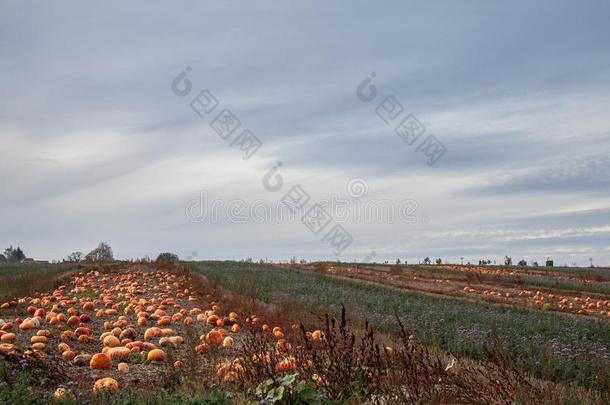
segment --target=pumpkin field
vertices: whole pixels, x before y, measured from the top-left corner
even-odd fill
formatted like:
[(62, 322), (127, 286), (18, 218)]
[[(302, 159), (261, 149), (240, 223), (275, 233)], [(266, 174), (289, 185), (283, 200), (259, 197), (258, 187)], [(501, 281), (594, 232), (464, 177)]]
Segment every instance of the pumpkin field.
[(0, 403), (292, 403), (408, 403), (419, 404), (608, 403), (610, 390), (610, 301), (608, 273), (490, 267), (450, 266), (400, 266), (338, 263), (290, 264), (262, 264), (206, 261), (175, 264), (137, 263), (19, 266), (3, 269), (0, 276)]

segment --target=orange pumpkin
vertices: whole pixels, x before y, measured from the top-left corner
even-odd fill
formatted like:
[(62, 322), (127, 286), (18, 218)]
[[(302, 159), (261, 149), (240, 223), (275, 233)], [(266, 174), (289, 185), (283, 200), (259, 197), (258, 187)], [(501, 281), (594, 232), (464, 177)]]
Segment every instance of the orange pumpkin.
[(222, 334), (217, 330), (211, 330), (206, 336), (206, 343), (210, 345), (214, 345), (218, 346), (222, 344), (223, 338)]
[(90, 368), (93, 369), (110, 369), (112, 366), (112, 361), (111, 357), (107, 354), (103, 353), (98, 353), (93, 355), (90, 361)]
[(62, 358), (66, 361), (73, 361), (77, 354), (70, 350), (65, 350), (67, 351), (62, 352)]
[(16, 339), (16, 334), (12, 333), (5, 333), (0, 337), (0, 341), (3, 343), (11, 343), (15, 341)]

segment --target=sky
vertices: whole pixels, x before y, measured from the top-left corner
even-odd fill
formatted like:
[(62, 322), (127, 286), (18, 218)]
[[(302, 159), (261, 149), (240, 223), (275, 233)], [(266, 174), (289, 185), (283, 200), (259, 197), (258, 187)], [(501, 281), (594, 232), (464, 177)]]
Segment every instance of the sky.
[[(318, 259), (350, 261), (421, 260), (427, 256), (453, 262), (503, 261), (504, 256), (542, 263), (550, 256), (557, 264), (610, 265), (610, 26), (608, 1), (531, 1), (351, 2), (201, 1), (162, 5), (139, 1), (90, 3), (60, 2), (0, 2), (0, 247), (21, 245), (27, 255), (39, 259), (60, 259), (73, 251), (89, 252), (102, 240), (111, 245), (117, 258), (154, 257), (165, 250), (193, 259)], [(403, 138), (396, 132), (402, 121), (415, 124)], [(239, 127), (226, 125), (227, 110)]]

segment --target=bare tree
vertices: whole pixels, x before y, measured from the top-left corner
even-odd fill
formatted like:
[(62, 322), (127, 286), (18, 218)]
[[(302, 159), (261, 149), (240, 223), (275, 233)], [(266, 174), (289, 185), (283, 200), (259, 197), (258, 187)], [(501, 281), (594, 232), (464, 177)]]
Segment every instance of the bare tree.
[(72, 252), (71, 254), (67, 256), (67, 261), (73, 263), (80, 263), (83, 257), (83, 253), (79, 251), (75, 251), (77, 252)]
[(94, 249), (86, 255), (85, 260), (89, 262), (99, 262), (114, 261), (112, 250), (110, 246), (104, 242), (100, 242), (97, 248)]

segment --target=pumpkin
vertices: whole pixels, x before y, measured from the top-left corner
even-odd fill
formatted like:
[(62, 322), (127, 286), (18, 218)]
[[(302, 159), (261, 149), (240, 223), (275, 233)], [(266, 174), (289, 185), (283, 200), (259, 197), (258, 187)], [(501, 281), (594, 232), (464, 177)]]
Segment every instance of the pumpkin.
[(80, 335), (77, 340), (80, 342), (85, 343), (89, 342), (91, 339), (89, 335)]
[(113, 335), (108, 335), (110, 336), (106, 336), (103, 341), (103, 345), (109, 347), (115, 347), (120, 346), (121, 342), (120, 341), (117, 337)]
[(14, 349), (14, 345), (10, 343), (0, 343), (0, 353), (5, 353), (7, 354), (11, 353)]
[(166, 326), (171, 324), (172, 322), (171, 318), (169, 317), (161, 317), (157, 322), (158, 325), (161, 326)]
[(232, 325), (231, 330), (234, 333), (238, 333), (240, 330), (240, 328), (238, 324), (236, 323)]
[(208, 317), (206, 321), (208, 325), (212, 326), (216, 326), (216, 324), (219, 319), (220, 318), (216, 315), (212, 315)]
[(35, 343), (33, 344), (32, 345), (32, 349), (37, 350), (44, 350), (46, 346), (45, 343)]
[(73, 395), (71, 391), (69, 389), (62, 387), (58, 387), (54, 392), (52, 397), (54, 401), (60, 402), (65, 400), (69, 398), (69, 399), (73, 399)]
[(183, 363), (180, 361), (175, 361), (174, 364), (174, 368), (179, 369), (183, 367)]
[(291, 356), (286, 358), (279, 362), (276, 366), (276, 371), (281, 372), (287, 372), (294, 371), (296, 368), (296, 361), (294, 357)]
[(284, 339), (284, 334), (281, 329), (277, 328), (274, 328), (273, 333), (273, 335), (276, 339), (281, 340), (279, 339)]
[(208, 350), (208, 345), (204, 343), (203, 343), (201, 344), (200, 344), (195, 347), (195, 351), (198, 353), (203, 353)]
[(127, 363), (123, 362), (122, 362), (118, 364), (117, 368), (118, 372), (125, 373), (126, 373), (129, 371), (129, 367)]
[(144, 334), (144, 340), (146, 341), (150, 340), (155, 337), (161, 335), (161, 330), (157, 327), (151, 327), (146, 330)]
[(100, 379), (95, 382), (93, 389), (94, 394), (105, 392), (114, 393), (118, 391), (119, 387), (118, 382), (114, 379), (109, 377), (105, 377)]
[(35, 335), (37, 336), (32, 336), (30, 340), (32, 344), (33, 343), (47, 343), (47, 339), (45, 336), (41, 336)]
[(92, 356), (89, 364), (91, 369), (110, 369), (112, 365), (112, 361), (111, 357), (107, 354), (103, 353), (97, 353)]
[(38, 336), (42, 336), (49, 337), (51, 334), (49, 330), (43, 329), (45, 330), (41, 330), (37, 331), (36, 335)]
[(16, 339), (16, 334), (12, 333), (5, 333), (0, 337), (0, 341), (3, 343), (11, 343), (15, 341)]
[(62, 343), (59, 344), (58, 347), (59, 352), (62, 353), (66, 351), (70, 350), (70, 348), (68, 344), (62, 342)]
[(70, 350), (65, 350), (67, 351), (62, 352), (62, 358), (66, 361), (71, 361), (76, 357), (76, 353)]
[(107, 350), (106, 354), (113, 360), (117, 360), (128, 359), (131, 352), (131, 350), (125, 347), (112, 347)]
[(211, 330), (206, 336), (206, 343), (210, 345), (214, 345), (218, 346), (222, 344), (223, 338), (222, 334), (217, 330)]
[(27, 321), (23, 321), (19, 326), (20, 329), (25, 331), (33, 329), (35, 326), (35, 324), (30, 320), (25, 320)]
[(160, 349), (153, 349), (148, 353), (147, 357), (147, 361), (149, 362), (160, 361), (164, 361), (166, 357), (166, 355), (164, 351)]
[(80, 323), (80, 319), (78, 316), (74, 315), (73, 315), (68, 318), (67, 323), (69, 325), (76, 325)]
[(323, 332), (319, 330), (315, 330), (311, 335), (312, 340), (320, 341), (321, 340), (325, 337), (324, 336)]
[(228, 336), (226, 337), (225, 337), (222, 343), (223, 348), (231, 348), (233, 345), (233, 341), (232, 337)]
[(92, 356), (88, 354), (81, 354), (76, 356), (73, 360), (73, 364), (77, 366), (86, 366), (90, 364), (90, 359), (91, 361)]

